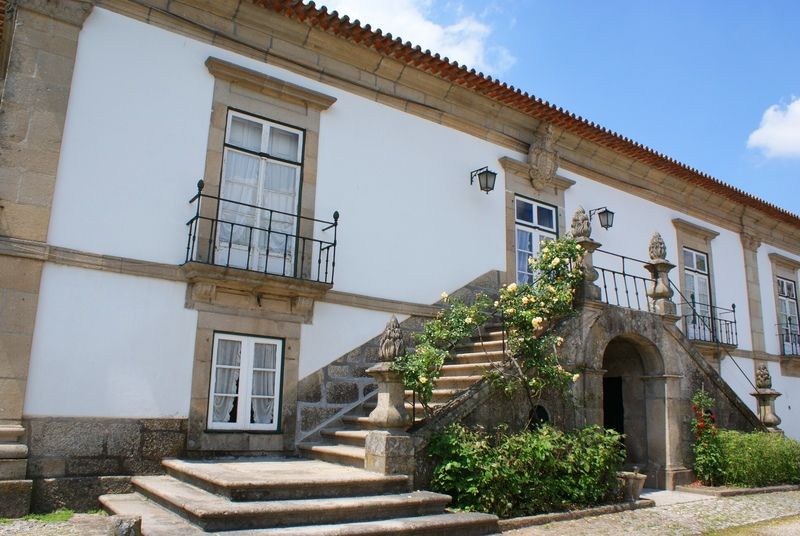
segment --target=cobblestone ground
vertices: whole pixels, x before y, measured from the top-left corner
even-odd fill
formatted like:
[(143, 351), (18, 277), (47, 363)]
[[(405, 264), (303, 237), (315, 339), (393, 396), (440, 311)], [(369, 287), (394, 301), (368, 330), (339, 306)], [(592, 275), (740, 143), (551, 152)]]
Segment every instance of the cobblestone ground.
[[(556, 523), (503, 533), (509, 536), (569, 535), (616, 536), (629, 534), (644, 535), (692, 535), (800, 514), (800, 491), (785, 492), (722, 498), (710, 498), (706, 500), (676, 504)], [(787, 535), (800, 533), (783, 531)], [(800, 528), (795, 524), (792, 530)]]
[(9, 523), (0, 524), (0, 536), (108, 536), (113, 533), (110, 526), (111, 522), (108, 517), (100, 515), (77, 514), (67, 522), (47, 523), (36, 521), (15, 520)]

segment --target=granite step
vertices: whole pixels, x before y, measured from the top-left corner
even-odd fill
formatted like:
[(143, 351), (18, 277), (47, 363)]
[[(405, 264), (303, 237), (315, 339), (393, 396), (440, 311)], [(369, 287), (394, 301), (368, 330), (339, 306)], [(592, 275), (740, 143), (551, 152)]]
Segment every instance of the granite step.
[(487, 351), (463, 352), (457, 354), (445, 364), (489, 363), (492, 362), (502, 362), (504, 359), (504, 353), (500, 350), (491, 350)]
[(164, 474), (164, 476), (133, 477), (132, 484), (138, 493), (192, 522), (207, 531), (293, 527), (316, 524), (346, 523), (435, 514), (442, 513), (451, 500), (449, 496), (425, 491), (410, 492), (399, 494), (290, 500), (235, 502)]
[(288, 536), (454, 536), (480, 536), (500, 534), (497, 517), (489, 514), (469, 512), (458, 512), (374, 521), (304, 527), (272, 529), (255, 531), (238, 531), (225, 534), (232, 536), (271, 536), (275, 535)]
[(103, 495), (98, 499), (102, 507), (109, 513), (119, 515), (140, 516), (142, 520), (141, 532), (143, 536), (199, 536), (209, 534), (182, 517), (150, 500), (138, 493)]
[[(235, 501), (296, 499), (395, 493), (407, 491), (411, 482), (406, 475), (383, 475), (363, 470), (363, 459), (359, 469), (310, 459), (277, 457), (250, 457), (202, 460), (165, 459), (162, 463), (168, 474), (178, 479)], [(357, 433), (367, 435), (366, 431)]]
[(319, 443), (300, 443), (297, 448), (305, 455), (314, 459), (364, 469), (365, 449), (362, 447), (358, 447), (350, 445), (334, 445)]
[(436, 382), (437, 388), (446, 389), (455, 389), (461, 391), (466, 390), (476, 383), (483, 379), (483, 374), (479, 374), (475, 375), (457, 375), (441, 376)]
[(197, 536), (209, 534), (217, 534), (227, 536), (271, 536), (275, 535), (292, 536), (441, 536), (456, 534), (466, 536), (480, 536), (499, 533), (498, 521), (495, 516), (477, 513), (449, 513), (379, 520), (296, 527), (284, 527), (268, 529), (248, 529), (209, 533), (192, 524), (185, 519), (137, 493), (120, 495), (105, 495), (100, 497), (101, 504), (109, 511), (117, 514), (142, 516), (142, 536)]
[(321, 430), (321, 436), (327, 440), (333, 443), (344, 445), (354, 446), (364, 448), (367, 434), (369, 433), (369, 429), (342, 429), (330, 428)]
[(466, 352), (498, 350), (502, 350), (503, 344), (502, 336), (498, 337), (492, 336), (495, 338), (489, 339), (473, 340), (467, 343), (457, 345), (454, 349), (454, 353)]
[(491, 367), (491, 363), (453, 363), (449, 364), (445, 364), (441, 369), (440, 381), (444, 378), (454, 376), (482, 376), (487, 369)]

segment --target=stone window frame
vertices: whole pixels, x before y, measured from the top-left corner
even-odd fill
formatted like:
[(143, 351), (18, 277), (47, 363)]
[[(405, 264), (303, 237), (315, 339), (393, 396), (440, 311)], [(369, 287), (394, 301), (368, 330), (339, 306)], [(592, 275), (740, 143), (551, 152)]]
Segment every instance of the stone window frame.
[(566, 232), (565, 207), (565, 191), (576, 183), (572, 180), (555, 175), (550, 181), (534, 182), (531, 178), (531, 167), (528, 163), (508, 157), (501, 157), (499, 162), (504, 171), (505, 176), (506, 248), (506, 270), (503, 276), (503, 282), (507, 284), (515, 282), (517, 277), (516, 270), (516, 228), (517, 224), (515, 208), (515, 200), (518, 196), (555, 207), (556, 211), (556, 237), (564, 236)]
[[(270, 433), (282, 433), (283, 376), (286, 341), (281, 337), (267, 337), (256, 335), (228, 332), (215, 330), (213, 334), (212, 349), (211, 381), (209, 387), (209, 412), (207, 426), (208, 431), (222, 431), (231, 432), (240, 431)], [(218, 344), (219, 340), (238, 340), (242, 346), (242, 357), (245, 353), (244, 348), (246, 343), (254, 345), (259, 343), (276, 344), (276, 355), (273, 402), (273, 408), (274, 422), (269, 425), (250, 424), (243, 428), (228, 425), (237, 423), (214, 423), (211, 417), (211, 406), (214, 394), (212, 388), (215, 383), (215, 370), (218, 365), (217, 356)], [(253, 358), (251, 354), (249, 371), (244, 371), (244, 356), (240, 361), (239, 383), (244, 379), (252, 380), (253, 366)], [(243, 389), (240, 384), (237, 394), (238, 403), (241, 404)], [(253, 396), (251, 381), (250, 387), (246, 388), (249, 396)], [(236, 412), (241, 411), (241, 405), (239, 405)]]
[[(795, 285), (796, 292), (798, 288), (798, 272), (800, 272), (800, 262), (775, 252), (767, 254), (770, 260), (772, 271), (771, 285), (773, 290), (773, 297), (776, 319), (779, 323), (780, 317), (779, 299), (777, 285), (777, 279), (780, 278), (792, 281)], [(780, 334), (776, 323), (774, 336), (779, 339), (779, 353), (783, 356), (783, 344), (780, 340)], [(800, 307), (800, 302), (797, 306)]]
[[(190, 274), (186, 306), (198, 310), (198, 320), (193, 367), (191, 399), (187, 435), (187, 451), (199, 452), (290, 451), (294, 449), (294, 439), (301, 324), (310, 320), (314, 297), (321, 292), (317, 284), (237, 270), (238, 274), (203, 265)], [(214, 82), (204, 176), (204, 192), (215, 195), (220, 192), (225, 134), (229, 109), (233, 109), (277, 123), (286, 124), (304, 132), (302, 181), (299, 189), (298, 212), (301, 217), (314, 218), (318, 151), (321, 113), (336, 102), (337, 98), (210, 56), (205, 64)], [(208, 427), (209, 396), (214, 336), (215, 331), (284, 340), (280, 420), (278, 431), (244, 430), (213, 430)], [(209, 203), (200, 212), (205, 216), (216, 217), (216, 205)], [(313, 229), (300, 228), (300, 233), (312, 233)]]
[(709, 293), (711, 306), (717, 306), (714, 261), (713, 262), (712, 241), (720, 234), (713, 230), (687, 221), (680, 218), (671, 220), (676, 231), (679, 283), (678, 287), (687, 301), (690, 297), (686, 295), (685, 280), (685, 267), (683, 257), (683, 249), (689, 249), (706, 255), (709, 281)]

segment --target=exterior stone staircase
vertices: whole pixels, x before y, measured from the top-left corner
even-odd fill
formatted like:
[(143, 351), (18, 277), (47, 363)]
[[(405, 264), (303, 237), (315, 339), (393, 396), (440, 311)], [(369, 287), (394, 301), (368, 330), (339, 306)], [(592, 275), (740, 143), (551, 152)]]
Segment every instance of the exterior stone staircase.
[(301, 535), (319, 536), (372, 535), (481, 535), (499, 533), (497, 518), (491, 515), (475, 513), (446, 513), (445, 508), (450, 502), (450, 496), (424, 491), (409, 491), (409, 477), (402, 475), (385, 475), (317, 460), (290, 458), (234, 458), (211, 460), (163, 460), (167, 475), (133, 477), (135, 493), (100, 496), (100, 502), (110, 513), (142, 516), (142, 533), (146, 536), (187, 536), (211, 533), (234, 536)]
[[(452, 358), (442, 367), (441, 376), (437, 382), (429, 407), (435, 412), (455, 397), (483, 378), (484, 372), (495, 363), (503, 362), (503, 333), (500, 326), (489, 326), (484, 333), (456, 347), (452, 354)], [(361, 468), (365, 467), (365, 443), (367, 435), (371, 429), (368, 416), (377, 403), (372, 399), (360, 405), (339, 421), (320, 431), (320, 440), (302, 442), (297, 445), (302, 454), (311, 458)], [(424, 420), (424, 409), (422, 404), (418, 402), (414, 406), (412, 391), (406, 391), (406, 410), (413, 415), (418, 423)]]

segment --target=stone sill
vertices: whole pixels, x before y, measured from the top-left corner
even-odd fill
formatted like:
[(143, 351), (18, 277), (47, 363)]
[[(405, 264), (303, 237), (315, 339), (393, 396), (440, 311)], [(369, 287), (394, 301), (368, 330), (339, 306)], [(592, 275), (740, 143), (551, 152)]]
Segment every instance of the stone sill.
[(256, 272), (238, 268), (233, 268), (196, 262), (189, 262), (182, 265), (181, 269), (188, 282), (210, 284), (222, 288), (257, 294), (268, 294), (273, 296), (296, 297), (304, 297), (314, 299), (318, 299), (325, 295), (333, 286), (332, 284)]
[(729, 352), (738, 348), (738, 345), (719, 343), (712, 342), (703, 340), (699, 340), (689, 339), (699, 350), (703, 351), (712, 352), (721, 349), (727, 350)]

